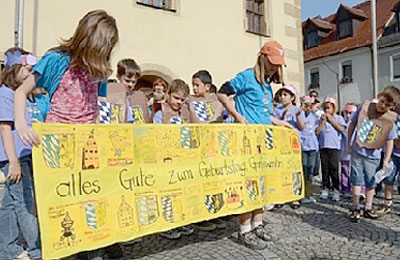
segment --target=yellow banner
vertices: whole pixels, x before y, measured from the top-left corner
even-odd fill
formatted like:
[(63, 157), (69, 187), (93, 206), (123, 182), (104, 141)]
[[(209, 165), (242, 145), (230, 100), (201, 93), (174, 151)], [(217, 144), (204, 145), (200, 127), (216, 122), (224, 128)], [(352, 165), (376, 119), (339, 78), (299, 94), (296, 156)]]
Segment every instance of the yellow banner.
[(263, 207), (266, 203), (281, 203), (302, 199), (304, 192), (300, 140), (296, 131), (273, 126), (228, 124), (186, 125), (87, 125), (33, 124), (43, 143), (33, 150), (34, 179), (43, 254), (44, 258), (59, 258), (82, 251), (95, 249), (121, 241), (127, 241), (146, 235), (225, 215), (243, 213)]

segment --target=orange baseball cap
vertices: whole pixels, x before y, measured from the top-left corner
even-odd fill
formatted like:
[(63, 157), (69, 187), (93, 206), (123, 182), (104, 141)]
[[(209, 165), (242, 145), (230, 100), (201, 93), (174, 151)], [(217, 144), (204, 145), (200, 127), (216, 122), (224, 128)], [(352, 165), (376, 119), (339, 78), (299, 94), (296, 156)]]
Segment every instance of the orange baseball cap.
[(267, 56), (269, 62), (275, 65), (285, 65), (284, 56), (284, 51), (282, 46), (276, 41), (272, 41), (268, 42), (265, 42), (263, 46), (259, 52)]

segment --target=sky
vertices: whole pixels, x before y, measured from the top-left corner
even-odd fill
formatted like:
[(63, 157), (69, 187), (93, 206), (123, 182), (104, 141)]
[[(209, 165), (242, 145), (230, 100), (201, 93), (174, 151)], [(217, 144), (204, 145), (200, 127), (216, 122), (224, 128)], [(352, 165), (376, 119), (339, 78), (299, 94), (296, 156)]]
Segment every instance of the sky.
[(353, 6), (362, 2), (367, 1), (365, 0), (301, 0), (302, 18), (303, 21), (311, 17), (311, 18), (320, 15), (324, 18), (325, 17), (336, 12), (341, 4), (343, 4), (349, 6)]

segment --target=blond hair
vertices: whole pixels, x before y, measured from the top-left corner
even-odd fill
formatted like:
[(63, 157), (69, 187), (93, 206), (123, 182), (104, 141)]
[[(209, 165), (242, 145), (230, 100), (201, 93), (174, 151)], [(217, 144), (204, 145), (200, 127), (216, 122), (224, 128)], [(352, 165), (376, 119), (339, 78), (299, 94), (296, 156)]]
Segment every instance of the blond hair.
[(111, 52), (118, 41), (119, 37), (115, 19), (102, 10), (95, 10), (88, 13), (80, 20), (77, 28), (73, 36), (67, 40), (62, 39), (60, 46), (52, 49), (56, 51), (68, 52), (71, 59), (71, 68), (84, 68), (92, 75), (107, 77), (112, 73), (110, 58)]
[(257, 60), (256, 64), (253, 69), (257, 80), (259, 83), (265, 85), (263, 86), (268, 86), (270, 82), (272, 82), (284, 85), (284, 83), (282, 79), (282, 66), (280, 66), (278, 71), (274, 74), (272, 76), (266, 75), (266, 71), (265, 64), (267, 58), (264, 54), (260, 53), (257, 58)]

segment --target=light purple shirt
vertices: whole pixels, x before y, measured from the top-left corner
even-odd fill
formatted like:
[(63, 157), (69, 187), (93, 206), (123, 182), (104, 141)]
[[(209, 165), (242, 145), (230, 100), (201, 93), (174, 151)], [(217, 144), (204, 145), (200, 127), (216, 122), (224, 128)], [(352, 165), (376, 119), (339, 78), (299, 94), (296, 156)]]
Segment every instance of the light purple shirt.
[[(361, 148), (357, 143), (356, 138), (352, 138), (351, 143), (351, 147), (353, 152), (357, 152), (360, 155), (366, 157), (370, 159), (379, 159), (381, 158), (382, 148), (380, 149), (375, 149)], [(387, 140), (393, 140), (397, 138), (397, 130), (395, 125), (394, 123), (392, 129), (390, 132), (387, 138)], [(351, 122), (352, 122), (357, 125), (358, 118), (360, 110), (361, 110), (362, 106), (360, 106), (355, 113), (354, 112), (350, 118)], [(357, 127), (355, 127), (354, 132), (355, 130), (355, 135), (357, 132)]]
[[(0, 122), (8, 122), (12, 123), (12, 132), (14, 139), (14, 144), (17, 158), (21, 158), (28, 155), (32, 154), (32, 148), (29, 146), (25, 146), (22, 142), (17, 133), (14, 127), (14, 90), (3, 85), (0, 88)], [(5, 151), (3, 141), (0, 134), (0, 162), (9, 161)], [(28, 125), (32, 127), (31, 115), (26, 111), (25, 116)]]
[(133, 111), (132, 111), (128, 97), (126, 98), (127, 108), (127, 117), (126, 119), (128, 123), (136, 123), (135, 120), (134, 116), (133, 115)]
[(318, 120), (315, 115), (314, 113), (309, 113), (307, 116), (303, 110), (300, 115), (301, 120), (302, 120), (305, 125), (305, 127), (300, 133), (301, 142), (302, 146), (302, 151), (318, 151), (319, 149), (319, 145), (317, 136), (315, 132), (316, 128), (318, 127), (317, 120)]
[[(319, 143), (320, 149), (333, 149), (340, 150), (341, 146), (342, 133), (338, 131), (337, 130), (332, 124), (327, 121), (326, 121), (320, 133), (319, 138)], [(337, 121), (340, 126), (346, 127), (346, 123), (343, 117), (339, 115), (334, 115), (335, 120)], [(321, 119), (320, 118), (317, 122), (317, 126), (321, 123)]]
[[(396, 137), (397, 135), (396, 139), (400, 139), (400, 115), (398, 115), (397, 118), (395, 125), (396, 129)], [(400, 149), (394, 147), (392, 155), (400, 158)]]
[(297, 113), (299, 109), (297, 106), (292, 106), (284, 115), (285, 109), (283, 108), (275, 108), (272, 115), (278, 119), (285, 121), (291, 124), (294, 128), (299, 129), (297, 123), (296, 113)]

